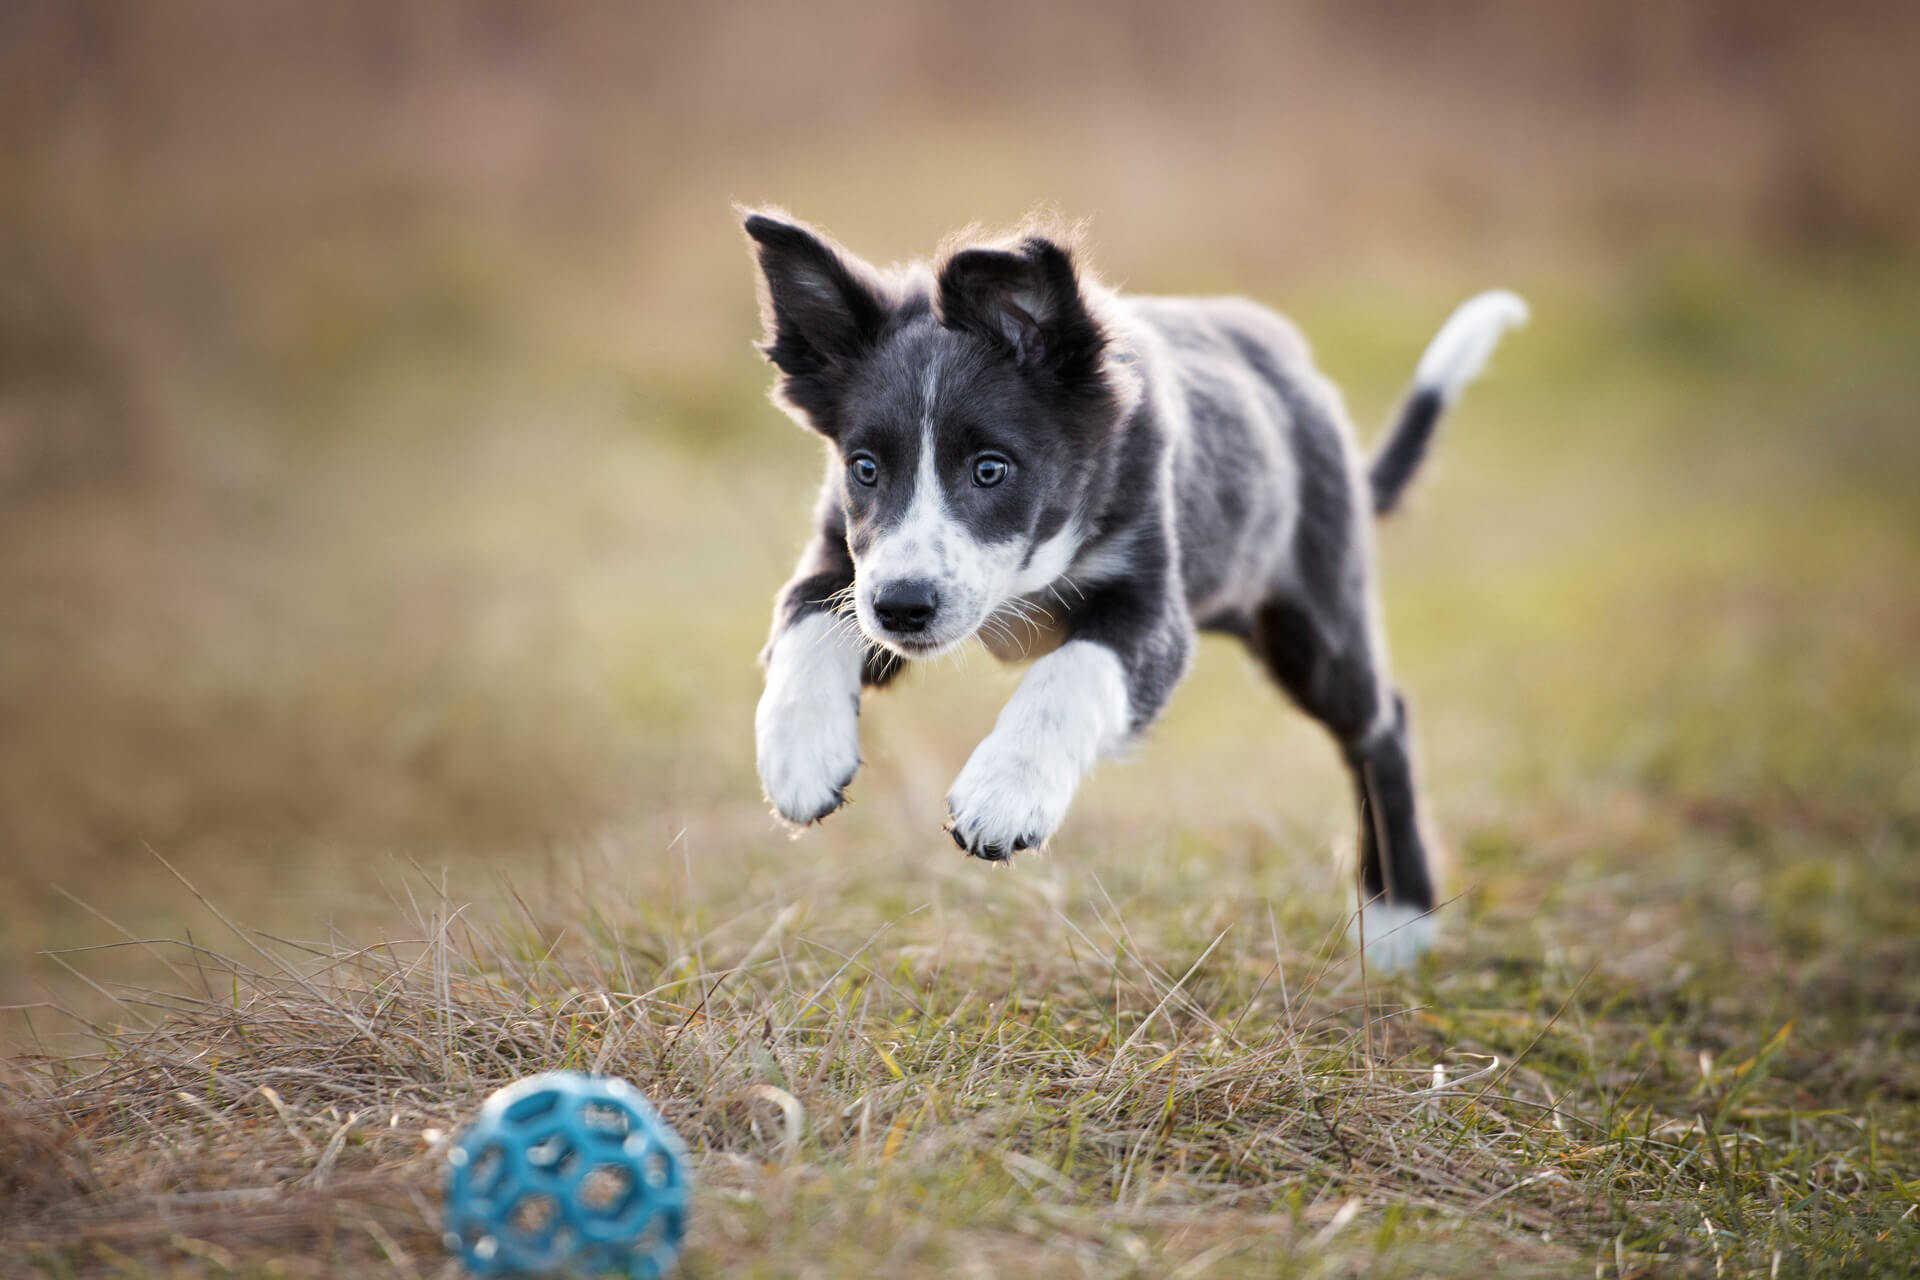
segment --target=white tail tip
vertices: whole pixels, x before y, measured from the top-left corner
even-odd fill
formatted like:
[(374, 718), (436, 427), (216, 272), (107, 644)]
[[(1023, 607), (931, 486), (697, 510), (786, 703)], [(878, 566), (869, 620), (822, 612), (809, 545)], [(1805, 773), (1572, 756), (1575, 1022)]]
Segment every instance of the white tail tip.
[(1491, 290), (1474, 296), (1457, 307), (1427, 347), (1415, 371), (1415, 385), (1419, 390), (1437, 392), (1444, 402), (1450, 402), (1479, 374), (1507, 328), (1525, 325), (1530, 311), (1524, 299), (1507, 290)]

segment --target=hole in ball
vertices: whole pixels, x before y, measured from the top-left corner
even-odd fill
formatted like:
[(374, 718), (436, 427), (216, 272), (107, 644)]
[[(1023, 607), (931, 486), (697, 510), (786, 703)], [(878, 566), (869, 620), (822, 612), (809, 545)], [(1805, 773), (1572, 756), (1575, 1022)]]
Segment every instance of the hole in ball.
[(633, 1175), (625, 1166), (611, 1164), (600, 1164), (591, 1169), (581, 1184), (577, 1199), (584, 1211), (597, 1216), (613, 1216), (624, 1208), (634, 1189)]
[(497, 1190), (505, 1172), (505, 1157), (501, 1146), (496, 1143), (488, 1146), (472, 1161), (468, 1184), (472, 1193), (481, 1197), (491, 1197)]
[(580, 1112), (582, 1124), (595, 1135), (617, 1141), (626, 1137), (631, 1128), (631, 1119), (624, 1109), (610, 1102), (596, 1101), (585, 1103)]
[(507, 1219), (508, 1226), (521, 1236), (538, 1238), (545, 1235), (556, 1226), (560, 1218), (560, 1208), (553, 1196), (542, 1193), (536, 1193), (522, 1197), (515, 1205)]
[(556, 1172), (571, 1153), (571, 1148), (563, 1135), (556, 1133), (547, 1136), (527, 1148), (526, 1159), (530, 1166), (541, 1171)]

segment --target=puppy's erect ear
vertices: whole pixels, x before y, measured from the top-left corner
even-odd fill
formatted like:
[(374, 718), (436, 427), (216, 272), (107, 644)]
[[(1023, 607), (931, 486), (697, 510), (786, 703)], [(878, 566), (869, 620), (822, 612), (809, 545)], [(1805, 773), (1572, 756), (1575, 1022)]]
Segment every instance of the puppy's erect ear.
[(874, 269), (803, 225), (774, 214), (756, 211), (747, 214), (743, 226), (754, 244), (762, 278), (761, 304), (766, 336), (758, 349), (784, 374), (779, 391), (787, 405), (823, 434), (836, 434), (835, 410), (851, 370), (872, 348), (896, 303), (891, 289)]
[(938, 311), (942, 324), (975, 333), (1007, 351), (1023, 368), (1043, 373), (1070, 389), (1090, 385), (1100, 377), (1107, 336), (1086, 305), (1070, 252), (1046, 236), (1030, 235), (1013, 248), (966, 248), (954, 253), (943, 263), (938, 276)]

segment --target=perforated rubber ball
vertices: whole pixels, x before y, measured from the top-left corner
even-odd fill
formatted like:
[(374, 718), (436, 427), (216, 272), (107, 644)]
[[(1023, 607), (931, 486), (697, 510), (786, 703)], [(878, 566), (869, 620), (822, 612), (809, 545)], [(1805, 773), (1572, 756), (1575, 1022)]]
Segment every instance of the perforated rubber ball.
[(649, 1279), (665, 1275), (677, 1261), (684, 1239), (688, 1167), (685, 1146), (638, 1089), (622, 1079), (568, 1072), (534, 1075), (495, 1092), (449, 1146), (443, 1213), (444, 1241), (470, 1271), (480, 1276), (615, 1275)]

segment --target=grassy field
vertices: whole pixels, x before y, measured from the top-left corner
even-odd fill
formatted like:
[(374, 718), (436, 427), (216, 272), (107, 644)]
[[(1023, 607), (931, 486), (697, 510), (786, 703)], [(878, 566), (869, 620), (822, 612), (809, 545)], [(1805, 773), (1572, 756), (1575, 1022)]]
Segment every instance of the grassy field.
[[(1019, 674), (980, 656), (917, 674), (863, 716), (868, 758), (851, 809), (791, 841), (766, 817), (752, 773), (753, 661), (768, 603), (803, 532), (815, 447), (761, 402), (740, 260), (737, 358), (638, 376), (534, 324), (464, 328), (461, 296), (491, 316), (487, 273), (456, 254), (371, 301), (349, 298), (275, 364), (312, 426), (159, 487), (108, 484), (36, 498), (7, 537), (5, 877), (13, 1048), (0, 1086), (0, 1272), (130, 1276), (441, 1274), (435, 1147), (491, 1087), (560, 1066), (621, 1073), (658, 1101), (696, 1152), (690, 1275), (1898, 1275), (1920, 1252), (1920, 265), (1899, 256), (1800, 260), (1696, 246), (1647, 256), (1634, 271), (1536, 274), (1536, 320), (1472, 392), (1383, 550), (1398, 671), (1418, 711), (1427, 781), (1451, 856), (1443, 942), (1419, 974), (1383, 983), (1341, 941), (1350, 901), (1349, 808), (1330, 748), (1226, 645), (1209, 642), (1175, 706), (1126, 761), (1104, 766), (1046, 855), (1001, 872), (960, 858), (939, 830), (945, 786)], [(1475, 279), (1277, 297), (1315, 338), (1363, 424), (1383, 420), (1428, 330)], [(451, 391), (430, 348), (396, 363), (349, 305), (442, 308), (467, 378)]]
[[(657, 1100), (694, 1152), (689, 1276), (1766, 1276), (1915, 1274), (1920, 1248), (1920, 160), (1920, 9), (1895, 3), (1213, 4), (890, 5), (558, 6), (511, 1), (148, 6), (14, 1), (0, 24), (0, 1277), (452, 1276), (436, 1227), (441, 1145), (495, 1086), (546, 1067), (621, 1072)], [(941, 830), (946, 788), (1020, 676), (976, 652), (870, 700), (851, 808), (795, 840), (767, 815), (753, 770), (754, 657), (807, 525), (819, 448), (771, 408), (734, 200), (782, 202), (879, 261), (924, 252), (961, 222), (1011, 223), (1039, 203), (1081, 217), (1105, 278), (1135, 291), (1248, 293), (1295, 316), (1370, 435), (1449, 307), (1480, 287), (1515, 287), (1536, 313), (1450, 420), (1408, 506), (1381, 531), (1390, 632), (1447, 861), (1440, 947), (1420, 971), (1383, 982), (1351, 955), (1352, 801), (1332, 749), (1232, 645), (1210, 640), (1163, 721), (1087, 783), (1053, 848), (1000, 870), (962, 859)]]

